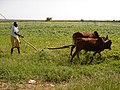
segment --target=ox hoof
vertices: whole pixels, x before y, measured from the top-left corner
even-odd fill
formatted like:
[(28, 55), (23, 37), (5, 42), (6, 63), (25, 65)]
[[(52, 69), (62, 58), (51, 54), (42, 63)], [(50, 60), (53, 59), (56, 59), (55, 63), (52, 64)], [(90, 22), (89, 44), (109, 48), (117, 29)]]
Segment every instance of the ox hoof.
[(90, 60), (89, 64), (91, 64), (92, 63), (94, 59), (92, 55), (90, 58)]

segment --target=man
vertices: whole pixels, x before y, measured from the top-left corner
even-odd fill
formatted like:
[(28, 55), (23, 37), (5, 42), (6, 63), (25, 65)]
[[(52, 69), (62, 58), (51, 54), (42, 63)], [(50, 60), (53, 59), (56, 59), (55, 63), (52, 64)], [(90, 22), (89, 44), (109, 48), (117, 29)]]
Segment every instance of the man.
[(25, 38), (17, 32), (19, 32), (19, 31), (17, 22), (14, 22), (11, 29), (12, 30), (11, 35), (11, 41), (12, 45), (11, 52), (11, 56), (13, 53), (13, 49), (16, 48), (17, 48), (19, 55), (20, 53), (20, 41), (19, 37)]

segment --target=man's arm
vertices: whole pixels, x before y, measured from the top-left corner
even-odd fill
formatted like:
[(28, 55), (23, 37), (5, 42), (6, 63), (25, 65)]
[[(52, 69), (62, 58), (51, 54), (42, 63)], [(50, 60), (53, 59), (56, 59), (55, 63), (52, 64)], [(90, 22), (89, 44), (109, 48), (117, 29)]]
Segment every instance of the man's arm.
[(20, 37), (24, 38), (25, 37), (15, 32), (14, 33)]

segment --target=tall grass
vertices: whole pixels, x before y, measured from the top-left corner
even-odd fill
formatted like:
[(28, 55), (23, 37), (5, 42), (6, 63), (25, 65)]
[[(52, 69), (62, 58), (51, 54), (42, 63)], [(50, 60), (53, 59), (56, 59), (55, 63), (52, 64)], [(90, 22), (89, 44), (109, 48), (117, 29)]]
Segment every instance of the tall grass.
[[(119, 90), (120, 88), (120, 80), (119, 82), (120, 74), (120, 37), (119, 39), (120, 33), (120, 23), (118, 22), (95, 22), (97, 23), (91, 22), (18, 22), (19, 26), (20, 32), (25, 37), (24, 39), (32, 44), (39, 49), (36, 51), (31, 47), (25, 43), (24, 43), (21, 38), (21, 54), (19, 55), (18, 56), (17, 51), (15, 48), (14, 53), (11, 57), (10, 52), (11, 45), (10, 38), (10, 24), (6, 22), (5, 23), (1, 22), (0, 25), (0, 80), (5, 80), (15, 82), (22, 81), (26, 82), (30, 79), (34, 79), (38, 81), (45, 82), (51, 82), (55, 84), (56, 85), (56, 89), (61, 90), (67, 89), (72, 90)], [(96, 30), (102, 36), (110, 35), (109, 36), (109, 37), (112, 41), (112, 51), (106, 50), (101, 53), (103, 57), (96, 56), (92, 64), (89, 64), (89, 58), (93, 53), (94, 52), (89, 52), (85, 55), (83, 50), (81, 55), (80, 56), (80, 60), (79, 60), (75, 57), (72, 64), (69, 64), (69, 57), (70, 49), (52, 50), (45, 49), (43, 48), (50, 47), (58, 47), (64, 45), (68, 45), (72, 43), (72, 35), (74, 32), (81, 31), (87, 31), (92, 32)]]

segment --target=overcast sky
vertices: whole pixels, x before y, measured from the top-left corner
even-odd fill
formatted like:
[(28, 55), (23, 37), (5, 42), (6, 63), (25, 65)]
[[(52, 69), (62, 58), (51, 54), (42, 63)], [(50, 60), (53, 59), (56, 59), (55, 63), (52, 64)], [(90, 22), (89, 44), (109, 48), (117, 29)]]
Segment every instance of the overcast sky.
[[(47, 16), (48, 17), (52, 17), (54, 21), (55, 20), (78, 20), (82, 19), (87, 20), (120, 20), (120, 0), (0, 0), (0, 13), (6, 17), (8, 19), (36, 19), (45, 20)], [(4, 18), (0, 16), (0, 19), (2, 19)]]

